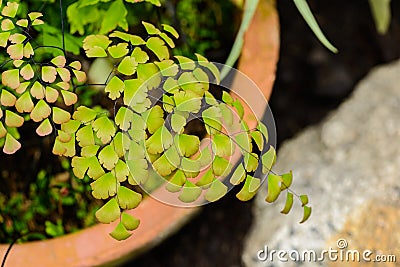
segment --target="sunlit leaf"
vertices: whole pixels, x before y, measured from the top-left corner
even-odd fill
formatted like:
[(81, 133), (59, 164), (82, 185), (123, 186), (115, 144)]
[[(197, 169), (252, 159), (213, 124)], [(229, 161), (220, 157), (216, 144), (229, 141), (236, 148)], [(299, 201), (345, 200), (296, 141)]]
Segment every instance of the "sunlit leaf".
[(35, 106), (32, 111), (30, 115), (31, 119), (35, 122), (39, 122), (43, 120), (44, 119), (49, 117), (51, 113), (51, 109), (47, 103), (43, 100), (39, 100), (39, 101)]
[(149, 110), (145, 112), (142, 116), (146, 123), (149, 133), (152, 134), (164, 124), (164, 113), (161, 107), (157, 105), (155, 106), (154, 106)]
[(194, 69), (196, 66), (195, 62), (191, 59), (183, 56), (175, 56), (175, 57), (178, 61), (181, 68), (185, 70), (194, 70)]
[(19, 75), (19, 70), (17, 69), (11, 69), (13, 70), (9, 70), (2, 72), (2, 81), (3, 85), (7, 86), (13, 89), (17, 89), (18, 88), (20, 84)]
[(34, 52), (32, 47), (29, 41), (28, 43), (26, 43), (23, 49), (23, 55), (25, 58), (29, 58), (34, 55)]
[(299, 197), (301, 201), (303, 207), (308, 204), (309, 200), (308, 201), (308, 196), (306, 195), (300, 195)]
[(8, 91), (4, 89), (2, 91), (1, 89), (0, 101), (1, 105), (10, 107), (15, 105), (17, 99), (13, 94)]
[(1, 23), (1, 30), (4, 31), (10, 31), (14, 29), (15, 27), (14, 22), (13, 24), (12, 20), (8, 19), (4, 19)]
[(183, 202), (185, 203), (189, 203), (193, 202), (198, 199), (202, 192), (202, 189), (191, 182), (187, 180), (184, 185), (182, 190), (178, 198)]
[(130, 180), (128, 176), (128, 179), (129, 183), (134, 185), (141, 184), (145, 183), (149, 176), (148, 168), (148, 164), (147, 160), (143, 159), (138, 159), (136, 160), (130, 160), (126, 162), (130, 171), (130, 173), (132, 176)]
[(65, 66), (66, 62), (66, 58), (63, 56), (58, 56), (54, 58), (51, 60), (51, 64), (52, 63), (56, 66), (60, 68), (63, 68)]
[(185, 125), (186, 125), (186, 118), (182, 115), (179, 113), (175, 113), (171, 115), (171, 126), (173, 130), (177, 133), (179, 133), (183, 130)]
[(101, 23), (101, 27), (100, 32), (103, 33), (107, 33), (115, 29), (119, 26), (120, 27), (126, 31), (128, 31), (128, 24), (126, 18), (128, 12), (122, 0), (117, 0), (113, 1), (104, 15), (103, 19)]
[(224, 177), (228, 175), (230, 173), (232, 166), (230, 162), (227, 159), (217, 156), (216, 155), (212, 164), (212, 168), (215, 176), (220, 176)]
[(33, 78), (34, 76), (34, 71), (31, 65), (30, 64), (26, 64), (21, 70), (20, 72), (21, 76), (25, 79), (23, 80), (29, 80)]
[(120, 39), (130, 43), (135, 46), (140, 45), (142, 45), (146, 43), (141, 37), (123, 32), (117, 31), (115, 31), (108, 36), (113, 37), (115, 37), (120, 38)]
[(116, 177), (110, 172), (108, 172), (90, 184), (92, 189), (92, 194), (95, 198), (100, 199), (106, 199), (110, 197), (110, 196), (114, 196), (117, 192), (118, 183)]
[(143, 51), (140, 47), (135, 47), (131, 55), (131, 56), (136, 59), (134, 60), (138, 63), (146, 63), (149, 59), (149, 57), (147, 53)]
[(169, 51), (167, 46), (165, 46), (165, 42), (161, 39), (158, 37), (152, 37), (147, 40), (146, 45), (157, 57), (160, 61), (165, 59), (169, 58)]
[[(0, 121), (0, 138), (2, 138), (6, 136), (7, 132), (6, 128), (4, 127), (3, 122)], [(0, 114), (2, 112), (1, 110)]]
[(48, 103), (53, 103), (57, 101), (59, 94), (57, 90), (49, 86), (46, 86), (45, 93), (45, 98)]
[(76, 136), (76, 140), (80, 143), (78, 143), (80, 147), (84, 147), (94, 145), (95, 143), (93, 131), (93, 129), (91, 125), (86, 125), (77, 131)]
[(237, 185), (244, 181), (244, 180), (246, 177), (246, 172), (244, 167), (243, 164), (239, 164), (236, 168), (230, 179), (230, 183), (234, 185)]
[(92, 124), (93, 129), (97, 132), (96, 133), (97, 137), (105, 144), (110, 142), (112, 137), (114, 137), (116, 132), (116, 129), (112, 121), (107, 117), (103, 116), (95, 120)]
[(52, 115), (53, 122), (57, 124), (61, 124), (65, 123), (70, 120), (71, 116), (70, 113), (64, 110), (57, 107), (53, 107), (52, 110), (53, 110)]
[(108, 170), (112, 170), (115, 166), (117, 163), (119, 158), (113, 147), (111, 145), (107, 145), (101, 150), (98, 156), (99, 161), (103, 166), (105, 168)]
[(97, 116), (97, 112), (94, 110), (90, 108), (83, 106), (81, 106), (77, 108), (73, 115), (73, 119), (76, 120), (86, 123), (93, 121), (96, 117)]
[(276, 160), (276, 152), (273, 146), (270, 146), (269, 150), (261, 156), (262, 164), (262, 172), (263, 174), (267, 174), (271, 169)]
[(149, 35), (158, 35), (162, 32), (160, 30), (156, 28), (153, 24), (146, 22), (142, 21), (142, 23), (146, 30)]
[(108, 49), (108, 51), (111, 56), (112, 57), (117, 59), (122, 57), (126, 56), (129, 51), (128, 48), (128, 44), (126, 43), (119, 43), (119, 44), (111, 46)]
[(43, 99), (45, 96), (45, 88), (40, 82), (36, 81), (32, 86), (30, 90), (30, 92), (33, 97), (37, 99)]
[(127, 230), (132, 231), (138, 228), (139, 224), (140, 224), (140, 220), (127, 213), (123, 212), (125, 213), (122, 213), (121, 220), (122, 224), (124, 225)]
[(137, 76), (139, 80), (145, 81), (145, 86), (150, 90), (155, 89), (153, 88), (158, 88), (161, 82), (161, 77), (160, 72), (157, 66), (153, 63), (148, 63), (144, 64), (139, 64), (137, 67)]
[(171, 26), (166, 24), (162, 24), (163, 30), (169, 33), (176, 38), (179, 38), (179, 34), (176, 30), (176, 29)]
[(24, 122), (24, 118), (17, 114), (9, 110), (6, 110), (5, 113), (5, 124), (9, 127), (13, 127), (11, 128), (18, 127), (22, 126)]
[(137, 104), (138, 103), (143, 103), (147, 97), (147, 93), (148, 89), (147, 88), (141, 80), (137, 79), (129, 79), (124, 81), (125, 86), (124, 95), (123, 100), (124, 98), (124, 104), (128, 106), (132, 106)]
[(154, 154), (162, 153), (163, 151), (171, 146), (173, 142), (173, 139), (171, 134), (165, 126), (162, 126), (150, 137), (147, 139), (145, 144), (147, 149), (149, 153)]
[(118, 111), (115, 118), (115, 122), (116, 124), (121, 130), (126, 131), (130, 128), (132, 120), (133, 120), (133, 112), (129, 109), (125, 107), (121, 107)]
[(57, 72), (55, 67), (51, 66), (43, 66), (42, 69), (42, 80), (49, 83), (53, 83), (56, 79)]
[(293, 177), (292, 171), (289, 171), (291, 172), (281, 175), (282, 179), (281, 190), (284, 190), (290, 187), (292, 183)]
[(128, 239), (132, 235), (126, 228), (122, 222), (123, 221), (119, 222), (112, 232), (111, 231), (110, 236), (114, 238), (114, 239), (118, 241), (122, 241)]
[(293, 193), (289, 192), (287, 192), (286, 200), (284, 208), (281, 211), (281, 213), (286, 214), (288, 214), (290, 211), (293, 205)]
[(84, 39), (83, 43), (83, 47), (85, 50), (87, 56), (90, 57), (107, 57), (107, 55), (106, 51), (105, 51), (111, 42), (107, 36), (101, 35), (89, 35)]
[(3, 7), (1, 14), (4, 16), (8, 17), (13, 18), (16, 16), (18, 10), (19, 4), (15, 2), (7, 2), (7, 5)]
[(170, 192), (179, 192), (186, 181), (186, 177), (183, 171), (179, 170), (177, 170), (174, 175), (173, 174), (171, 178), (169, 181), (166, 186), (166, 189)]
[(9, 32), (0, 32), (0, 47), (6, 47), (8, 42), (8, 39), (11, 33)]
[(118, 181), (120, 182), (124, 182), (127, 178), (129, 175), (129, 170), (127, 166), (124, 161), (120, 160), (119, 159), (115, 167), (114, 172), (115, 170), (115, 175)]
[(227, 186), (223, 184), (220, 180), (216, 179), (214, 179), (214, 180), (211, 184), (210, 188), (207, 191), (204, 197), (207, 200), (210, 202), (214, 202), (222, 198), (228, 191), (228, 190)]
[(136, 68), (138, 65), (134, 57), (129, 56), (125, 56), (118, 66), (118, 71), (124, 75), (125, 75), (129, 76), (134, 74), (136, 72)]
[(174, 99), (176, 104), (176, 109), (180, 111), (187, 112), (196, 113), (200, 111), (202, 98), (198, 96), (198, 95), (191, 91), (180, 91), (174, 95)]
[(262, 132), (257, 131), (253, 131), (249, 134), (251, 134), (252, 138), (256, 144), (259, 150), (262, 151), (263, 151), (264, 145), (264, 139), (261, 133)]
[(156, 160), (153, 164), (153, 168), (157, 171), (157, 173), (163, 177), (170, 175), (177, 167), (177, 164), (172, 164), (172, 163), (169, 158), (164, 154)]
[(178, 81), (174, 79), (171, 77), (169, 77), (164, 83), (163, 88), (166, 92), (175, 94), (176, 93), (177, 93), (180, 88), (178, 84)]
[(109, 93), (109, 95), (108, 95), (110, 99), (114, 100), (120, 97), (121, 93), (123, 92), (125, 88), (125, 84), (124, 83), (121, 79), (116, 76), (115, 76), (111, 78), (111, 79), (108, 83), (105, 88), (105, 92)]
[(142, 199), (142, 195), (126, 187), (122, 186), (121, 185), (118, 189), (117, 195), (119, 206), (123, 209), (133, 209), (137, 207), (140, 203)]
[(200, 140), (199, 137), (192, 135), (182, 134), (179, 134), (175, 135), (174, 140), (175, 145), (178, 150), (179, 154), (183, 155), (181, 156), (189, 157), (193, 155), (199, 151), (200, 144)]
[(303, 217), (300, 223), (302, 223), (306, 222), (309, 218), (311, 214), (312, 210), (312, 208), (308, 206), (304, 206)]
[(3, 148), (3, 152), (6, 154), (13, 154), (21, 148), (21, 145), (11, 134), (7, 133), (5, 139), (5, 143)]
[(71, 74), (69, 70), (65, 68), (56, 68), (56, 70), (58, 74), (62, 80), (62, 81), (67, 82), (69, 82), (71, 79)]
[(112, 222), (116, 220), (120, 217), (120, 207), (119, 207), (116, 199), (112, 198), (105, 204), (95, 213), (96, 217), (99, 222), (107, 224)]
[(213, 141), (212, 146), (213, 144), (213, 150), (215, 154), (221, 157), (226, 157), (230, 156), (234, 153), (235, 149), (234, 143), (232, 141), (230, 137), (224, 134), (217, 134), (213, 136)]
[(244, 165), (247, 172), (251, 172), (256, 171), (258, 164), (258, 155), (254, 153), (245, 153), (244, 156)]
[(25, 35), (17, 33), (14, 33), (16, 34), (12, 34), (9, 38), (9, 41), (14, 44), (18, 44), (23, 43), (26, 39), (27, 37)]
[(53, 126), (51, 124), (49, 119), (48, 118), (41, 122), (41, 123), (37, 129), (36, 128), (36, 133), (40, 136), (46, 136), (52, 133), (53, 129)]
[(243, 201), (247, 201), (253, 198), (255, 195), (260, 185), (260, 179), (252, 177), (253, 176), (247, 175), (245, 182), (245, 183), (240, 191), (236, 196), (239, 200)]
[(74, 104), (78, 101), (78, 97), (75, 93), (63, 90), (62, 89), (61, 94), (64, 100), (65, 105), (70, 106)]
[(268, 179), (268, 191), (266, 199), (266, 201), (270, 203), (275, 201), (278, 197), (280, 195), (281, 189), (280, 184), (282, 180), (281, 176), (270, 173), (268, 176), (267, 181)]

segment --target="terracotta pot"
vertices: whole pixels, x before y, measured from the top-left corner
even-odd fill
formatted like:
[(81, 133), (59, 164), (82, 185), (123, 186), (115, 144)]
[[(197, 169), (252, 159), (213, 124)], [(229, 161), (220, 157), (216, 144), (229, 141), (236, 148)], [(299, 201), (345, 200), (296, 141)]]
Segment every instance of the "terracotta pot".
[[(142, 221), (139, 228), (135, 230), (132, 237), (127, 240), (120, 242), (114, 240), (109, 235), (115, 226), (114, 224), (109, 225), (99, 224), (75, 233), (49, 240), (32, 242), (15, 245), (8, 256), (5, 267), (16, 267), (20, 266), (41, 267), (67, 266), (71, 267), (116, 266), (136, 256), (154, 246), (176, 231), (192, 217), (200, 209), (196, 208), (180, 208), (167, 205), (155, 200), (148, 196), (132, 213)], [(267, 100), (270, 96), (274, 80), (279, 51), (279, 23), (274, 0), (261, 0), (251, 25), (245, 36), (244, 47), (240, 58), (239, 69), (254, 81), (262, 91)], [(0, 244), (0, 259), (3, 258), (9, 246)], [(232, 87), (240, 87), (241, 81), (236, 80)], [(260, 106), (261, 110), (266, 106)]]

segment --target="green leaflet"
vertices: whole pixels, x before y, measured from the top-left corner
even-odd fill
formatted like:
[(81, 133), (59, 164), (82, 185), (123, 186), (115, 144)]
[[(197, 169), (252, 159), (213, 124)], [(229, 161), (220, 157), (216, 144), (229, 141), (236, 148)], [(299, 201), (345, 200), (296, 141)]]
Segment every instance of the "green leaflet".
[(77, 131), (76, 136), (76, 140), (77, 140), (80, 147), (83, 147), (92, 145), (96, 144), (95, 143), (92, 125), (88, 125), (84, 127)]
[(92, 121), (96, 118), (97, 114), (98, 113), (94, 110), (90, 108), (88, 108), (84, 106), (81, 106), (77, 108), (73, 115), (73, 119), (79, 121), (83, 123), (87, 123)]
[(103, 116), (95, 120), (92, 124), (93, 129), (96, 131), (97, 138), (98, 136), (104, 145), (110, 142), (112, 137), (115, 135), (116, 131), (114, 124), (108, 117)]
[(185, 203), (189, 203), (193, 202), (198, 199), (202, 192), (202, 189), (194, 184), (187, 180), (184, 185), (182, 190), (178, 198), (183, 202)]
[(273, 146), (270, 146), (269, 150), (261, 156), (262, 166), (262, 173), (265, 174), (266, 174), (271, 171), (272, 166), (275, 164), (276, 158), (276, 154), (275, 150)]
[(281, 187), (280, 184), (282, 180), (281, 176), (270, 173), (268, 176), (267, 181), (268, 179), (268, 193), (266, 199), (266, 201), (270, 203), (275, 201), (278, 197), (279, 196), (281, 191)]
[(245, 183), (240, 191), (236, 196), (239, 200), (243, 201), (247, 201), (253, 198), (255, 195), (260, 185), (261, 184), (260, 179), (247, 175), (245, 182)]
[(99, 161), (103, 166), (105, 168), (108, 170), (110, 170), (114, 169), (114, 168), (117, 163), (119, 158), (117, 153), (115, 151), (113, 146), (109, 145), (107, 145), (101, 150), (98, 156)]
[(122, 221), (120, 222), (119, 222), (112, 232), (111, 231), (110, 236), (114, 238), (115, 240), (120, 241), (126, 240), (128, 238), (132, 235), (126, 228), (123, 223)]
[(161, 38), (157, 37), (152, 37), (147, 40), (146, 45), (157, 57), (160, 61), (169, 58), (169, 52), (168, 48), (165, 44), (165, 43)]
[(139, 219), (136, 218), (129, 214), (125, 212), (123, 212), (121, 217), (121, 221), (124, 226), (127, 230), (132, 231), (138, 228), (138, 227), (140, 223)]
[(165, 150), (171, 146), (173, 142), (173, 138), (171, 134), (165, 126), (161, 126), (163, 127), (158, 128), (154, 134), (149, 138), (146, 140), (145, 144), (147, 149), (149, 153), (154, 154), (162, 153)]
[(281, 211), (281, 213), (286, 214), (288, 214), (290, 211), (293, 205), (293, 194), (291, 192), (287, 192), (286, 200), (284, 208)]
[(112, 172), (108, 172), (90, 184), (92, 189), (92, 194), (95, 198), (100, 199), (106, 199), (110, 197), (115, 195), (117, 192), (117, 188), (119, 184), (116, 178)]
[(149, 176), (147, 160), (143, 159), (139, 159), (135, 160), (130, 160), (126, 162), (130, 171), (130, 173), (132, 176), (133, 181), (130, 181), (131, 184), (144, 184), (147, 180)]
[(216, 155), (212, 164), (212, 169), (215, 176), (223, 177), (227, 176), (231, 172), (232, 166), (230, 162), (227, 159), (217, 156)]
[(133, 209), (137, 207), (141, 201), (142, 199), (142, 195), (126, 187), (122, 186), (118, 187), (117, 197), (119, 205), (122, 209)]
[(211, 183), (211, 184), (210, 188), (207, 191), (205, 195), (205, 199), (211, 202), (214, 202), (218, 200), (224, 196), (228, 191), (228, 190), (227, 186), (223, 184), (220, 180), (216, 179)]
[(114, 169), (115, 173), (115, 175), (117, 179), (120, 183), (125, 182), (128, 177), (130, 173), (129, 174), (129, 170), (125, 162), (119, 159)]
[(112, 198), (97, 211), (95, 215), (96, 215), (97, 221), (98, 219), (101, 223), (105, 223), (107, 224), (112, 222), (116, 220), (120, 217), (120, 208), (116, 199)]
[(304, 206), (303, 209), (304, 210), (303, 213), (303, 219), (299, 222), (302, 223), (306, 222), (309, 218), (311, 214), (312, 210), (312, 208), (308, 206)]
[(180, 155), (187, 157), (190, 157), (199, 151), (200, 143), (200, 139), (196, 136), (184, 134), (176, 134), (174, 138), (174, 143)]
[(110, 99), (114, 100), (120, 97), (121, 93), (123, 92), (125, 88), (125, 84), (124, 83), (121, 79), (116, 76), (115, 76), (111, 78), (111, 79), (107, 84), (105, 88), (105, 92), (110, 94), (108, 95)]
[(164, 123), (164, 112), (162, 108), (160, 106), (156, 105), (141, 115), (146, 123), (149, 133), (152, 134), (161, 127)]
[(135, 57), (129, 56), (125, 56), (122, 60), (118, 66), (118, 70), (121, 74), (129, 76), (134, 74), (138, 65), (138, 61), (137, 63)]
[(118, 27), (120, 27), (126, 31), (128, 30), (128, 24), (126, 18), (128, 12), (122, 0), (116, 0), (114, 1), (113, 1), (103, 18), (100, 31), (102, 33), (107, 33), (117, 28)]
[(166, 189), (170, 192), (179, 192), (186, 181), (186, 177), (183, 171), (179, 170), (177, 170), (172, 176), (168, 183), (167, 182)]
[(221, 157), (228, 157), (232, 155), (234, 153), (235, 149), (234, 143), (232, 141), (230, 137), (224, 134), (215, 134), (213, 137), (213, 144), (212, 142), (213, 148), (213, 152), (217, 155)]
[(234, 185), (237, 185), (241, 183), (246, 177), (246, 172), (244, 167), (243, 164), (239, 164), (237, 168), (235, 170), (230, 179), (230, 183)]
[(7, 154), (13, 154), (21, 148), (21, 144), (10, 134), (8, 133), (6, 134), (5, 143), (3, 148), (3, 152)]

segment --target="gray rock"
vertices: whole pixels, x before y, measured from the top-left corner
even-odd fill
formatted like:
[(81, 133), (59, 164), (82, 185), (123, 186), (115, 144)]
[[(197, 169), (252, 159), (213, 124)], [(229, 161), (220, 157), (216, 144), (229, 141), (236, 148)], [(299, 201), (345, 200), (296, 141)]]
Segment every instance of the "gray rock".
[(400, 62), (376, 68), (363, 80), (359, 84), (351, 97), (320, 125), (306, 129), (294, 139), (286, 142), (278, 153), (278, 161), (274, 169), (278, 174), (293, 169), (294, 181), (293, 189), (297, 194), (309, 194), (313, 214), (305, 224), (298, 224), (302, 216), (302, 210), (296, 201), (290, 214), (285, 216), (279, 213), (284, 205), (284, 196), (278, 202), (271, 205), (265, 202), (266, 186), (258, 193), (254, 208), (255, 220), (247, 240), (243, 257), (244, 264), (249, 267), (268, 266), (302, 266), (362, 266), (363, 262), (353, 263), (324, 260), (315, 262), (302, 262), (292, 261), (286, 253), (287, 262), (278, 261), (276, 254), (273, 262), (269, 258), (264, 261), (258, 259), (257, 253), (262, 249), (290, 251), (296, 248), (300, 252), (307, 250), (315, 250), (317, 254), (328, 248), (339, 250), (337, 239), (345, 239), (348, 245), (347, 249), (371, 250), (375, 253), (391, 254), (400, 247), (400, 226), (399, 222), (400, 191)]

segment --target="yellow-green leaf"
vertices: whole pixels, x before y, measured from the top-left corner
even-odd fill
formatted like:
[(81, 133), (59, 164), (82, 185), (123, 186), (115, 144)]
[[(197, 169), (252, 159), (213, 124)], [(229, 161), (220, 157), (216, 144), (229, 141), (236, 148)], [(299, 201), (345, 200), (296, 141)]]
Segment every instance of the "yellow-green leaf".
[(142, 195), (126, 187), (122, 186), (121, 185), (118, 189), (117, 195), (119, 206), (123, 209), (133, 209), (137, 207), (140, 203), (142, 199)]
[(48, 118), (41, 122), (41, 123), (37, 129), (36, 128), (36, 133), (40, 136), (46, 136), (52, 133), (53, 129), (52, 125), (51, 124), (49, 119)]
[(304, 206), (303, 217), (300, 223), (302, 223), (306, 222), (309, 218), (311, 214), (312, 210), (312, 208), (308, 206)]
[(105, 204), (95, 213), (96, 217), (99, 222), (108, 224), (116, 220), (120, 217), (120, 209), (118, 205), (116, 198), (112, 198)]
[(39, 122), (43, 120), (44, 119), (49, 117), (51, 113), (51, 109), (47, 103), (43, 100), (40, 100), (35, 106), (32, 111), (30, 115), (31, 119), (35, 122)]
[(21, 144), (10, 134), (8, 133), (6, 134), (5, 143), (3, 148), (3, 152), (6, 154), (13, 154), (21, 148)]
[(118, 224), (110, 234), (110, 236), (114, 238), (114, 239), (118, 241), (122, 241), (127, 239), (132, 235), (126, 228), (122, 222), (122, 221), (118, 223)]
[(290, 211), (293, 205), (293, 194), (291, 192), (287, 192), (287, 195), (285, 205), (283, 209), (282, 208), (281, 213), (286, 214), (288, 214)]
[(21, 116), (9, 110), (6, 110), (5, 113), (5, 123), (8, 127), (15, 128), (13, 127), (18, 127), (22, 126), (24, 122), (24, 118)]
[(282, 180), (281, 176), (270, 173), (267, 178), (268, 182), (268, 191), (266, 199), (267, 202), (271, 203), (275, 201), (278, 197), (279, 196), (281, 191), (281, 187), (280, 184)]
[(95, 198), (100, 199), (106, 199), (110, 197), (110, 196), (114, 196), (117, 192), (118, 182), (115, 176), (110, 172), (108, 172), (90, 184), (92, 188), (92, 194)]

